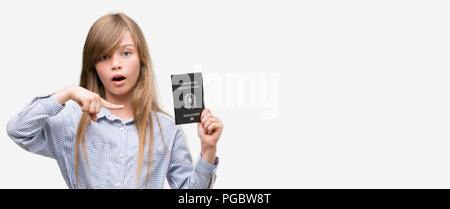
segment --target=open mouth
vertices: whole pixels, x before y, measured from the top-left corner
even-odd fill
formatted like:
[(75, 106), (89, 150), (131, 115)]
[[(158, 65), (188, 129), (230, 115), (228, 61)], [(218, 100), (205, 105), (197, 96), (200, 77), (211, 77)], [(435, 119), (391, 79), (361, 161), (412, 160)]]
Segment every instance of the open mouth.
[(112, 80), (113, 81), (121, 81), (125, 79), (125, 77), (121, 75), (116, 75), (118, 76), (114, 76)]

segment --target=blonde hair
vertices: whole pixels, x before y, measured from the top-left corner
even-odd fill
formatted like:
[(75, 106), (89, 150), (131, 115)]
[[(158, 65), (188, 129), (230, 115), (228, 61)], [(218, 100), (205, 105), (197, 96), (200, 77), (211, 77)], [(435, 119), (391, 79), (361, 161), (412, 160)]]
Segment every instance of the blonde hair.
[[(167, 149), (164, 141), (160, 123), (156, 112), (168, 113), (163, 112), (158, 104), (150, 55), (144, 35), (138, 25), (130, 18), (122, 13), (108, 14), (100, 18), (94, 23), (90, 29), (86, 39), (83, 51), (82, 69), (79, 86), (98, 94), (105, 99), (105, 89), (96, 72), (95, 65), (99, 57), (105, 54), (111, 54), (114, 50), (118, 48), (122, 38), (127, 31), (129, 31), (135, 43), (140, 61), (140, 70), (139, 77), (133, 91), (132, 102), (132, 107), (134, 120), (139, 137), (139, 157), (137, 170), (136, 185), (138, 184), (143, 162), (144, 148), (146, 141), (147, 122), (149, 123), (150, 131), (150, 137), (149, 148), (147, 172), (146, 185), (148, 184), (149, 176), (150, 162), (153, 149), (154, 132), (153, 127), (152, 112), (154, 112), (159, 128), (164, 146)], [(91, 119), (87, 113), (83, 111), (77, 130), (75, 146), (75, 162), (77, 189), (78, 187), (78, 161), (80, 140), (83, 147), (83, 153), (86, 163), (87, 161), (85, 133), (90, 123)]]

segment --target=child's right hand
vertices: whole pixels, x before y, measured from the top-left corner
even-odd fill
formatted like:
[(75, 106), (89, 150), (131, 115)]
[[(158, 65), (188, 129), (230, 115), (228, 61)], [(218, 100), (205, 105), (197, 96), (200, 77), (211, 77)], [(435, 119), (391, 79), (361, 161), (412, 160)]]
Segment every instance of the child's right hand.
[(100, 112), (100, 107), (104, 107), (112, 110), (116, 110), (123, 109), (125, 105), (120, 105), (112, 104), (106, 101), (97, 94), (82, 87), (78, 86), (70, 86), (54, 94), (58, 101), (63, 104), (69, 99), (70, 99), (78, 103), (82, 110), (84, 112), (88, 113), (92, 120), (96, 122), (97, 118), (96, 114)]

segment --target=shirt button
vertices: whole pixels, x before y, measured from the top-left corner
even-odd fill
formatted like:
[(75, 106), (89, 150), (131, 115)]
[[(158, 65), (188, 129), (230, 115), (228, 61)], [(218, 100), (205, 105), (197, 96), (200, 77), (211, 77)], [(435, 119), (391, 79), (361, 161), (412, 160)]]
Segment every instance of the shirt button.
[(117, 182), (115, 185), (116, 188), (120, 188), (120, 182)]
[(120, 158), (123, 158), (124, 156), (121, 152), (119, 155)]
[(125, 127), (121, 127), (120, 129), (122, 133), (123, 132), (125, 131)]

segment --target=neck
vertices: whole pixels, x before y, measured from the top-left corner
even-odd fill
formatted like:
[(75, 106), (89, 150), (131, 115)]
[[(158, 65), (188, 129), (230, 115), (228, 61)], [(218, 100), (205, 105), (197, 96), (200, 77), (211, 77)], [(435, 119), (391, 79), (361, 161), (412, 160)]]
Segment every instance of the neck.
[(125, 118), (132, 117), (133, 113), (131, 103), (132, 105), (132, 98), (133, 94), (132, 91), (122, 95), (116, 95), (109, 93), (111, 92), (106, 91), (105, 94), (105, 100), (113, 104), (122, 105), (124, 105), (124, 108), (120, 110), (109, 110), (112, 114), (117, 116), (121, 118)]

